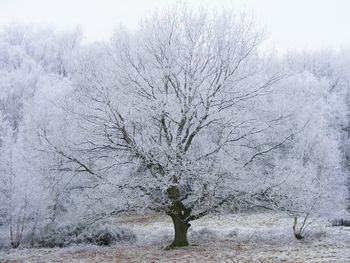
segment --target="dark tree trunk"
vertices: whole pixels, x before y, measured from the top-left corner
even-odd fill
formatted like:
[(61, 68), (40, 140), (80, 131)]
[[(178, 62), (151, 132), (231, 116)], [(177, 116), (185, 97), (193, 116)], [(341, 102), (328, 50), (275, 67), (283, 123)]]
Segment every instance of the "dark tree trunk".
[(294, 233), (295, 238), (299, 240), (303, 239), (304, 237), (304, 236), (298, 233)]
[(189, 244), (187, 239), (187, 235), (188, 229), (190, 225), (186, 221), (182, 221), (182, 219), (175, 215), (171, 215), (174, 226), (175, 234), (174, 239), (171, 245), (171, 247), (179, 247), (188, 246)]
[(180, 200), (180, 192), (177, 186), (172, 186), (167, 189), (168, 194), (169, 198), (172, 202), (171, 207), (169, 207), (168, 214), (172, 219), (174, 226), (174, 233), (175, 231), (174, 239), (172, 243), (168, 248), (169, 249), (176, 247), (183, 247), (189, 245), (187, 238), (187, 233), (190, 226), (189, 221), (189, 217), (191, 213), (191, 209), (186, 207)]
[(296, 217), (294, 217), (293, 232), (294, 235), (296, 239), (300, 240), (304, 238), (303, 234), (302, 234), (304, 226), (305, 226), (305, 219), (302, 225), (298, 230), (297, 227), (297, 222), (298, 218)]

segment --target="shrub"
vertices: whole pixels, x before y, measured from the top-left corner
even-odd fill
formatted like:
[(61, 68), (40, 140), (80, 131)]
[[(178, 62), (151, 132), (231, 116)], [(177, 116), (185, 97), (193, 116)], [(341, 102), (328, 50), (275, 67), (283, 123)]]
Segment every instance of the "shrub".
[(56, 228), (52, 227), (45, 229), (41, 234), (37, 242), (36, 243), (41, 247), (63, 247), (68, 246), (74, 244), (90, 244), (102, 246), (106, 246), (115, 244), (119, 242), (135, 242), (136, 236), (131, 230), (115, 226), (107, 222), (86, 226), (82, 225), (82, 224), (59, 227)]
[(190, 237), (196, 240), (214, 240), (218, 238), (218, 236), (215, 231), (207, 228), (203, 228), (198, 231), (196, 231), (194, 230), (190, 232)]
[(332, 226), (342, 226), (349, 227), (350, 225), (350, 218), (349, 220), (343, 219), (337, 219), (332, 222)]
[(236, 239), (238, 235), (238, 231), (237, 230), (233, 230), (229, 232), (226, 236), (228, 239)]

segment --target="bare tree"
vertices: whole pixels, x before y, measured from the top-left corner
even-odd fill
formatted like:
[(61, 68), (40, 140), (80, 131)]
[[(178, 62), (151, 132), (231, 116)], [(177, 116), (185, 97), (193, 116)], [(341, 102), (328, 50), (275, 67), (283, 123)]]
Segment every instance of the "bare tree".
[(269, 131), (282, 123), (284, 118), (269, 109), (269, 102), (259, 98), (270, 93), (273, 86), (282, 76), (269, 68), (259, 55), (258, 48), (264, 37), (256, 29), (252, 19), (244, 15), (238, 16), (225, 12), (213, 15), (205, 12), (195, 13), (184, 9), (172, 11), (162, 15), (157, 14), (144, 22), (136, 33), (118, 32), (109, 48), (94, 46), (81, 53), (81, 63), (77, 65), (77, 72), (73, 91), (65, 108), (72, 118), (70, 130), (74, 130), (66, 147), (58, 147), (44, 130), (40, 135), (55, 152), (63, 156), (76, 172), (87, 173), (92, 177), (111, 182), (123, 199), (141, 198), (149, 209), (163, 211), (172, 218), (176, 236), (170, 247), (188, 246), (187, 233), (191, 221), (202, 217), (224, 205), (228, 205), (240, 198), (250, 198), (261, 190), (251, 178), (260, 178), (254, 171), (253, 164), (282, 145), (290, 137), (276, 139), (269, 137)]

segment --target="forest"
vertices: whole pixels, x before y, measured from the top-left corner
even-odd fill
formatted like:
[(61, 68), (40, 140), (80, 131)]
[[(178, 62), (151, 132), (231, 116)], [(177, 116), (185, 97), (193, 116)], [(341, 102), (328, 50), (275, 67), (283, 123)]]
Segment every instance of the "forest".
[[(147, 237), (141, 226), (133, 227), (117, 222), (147, 218), (149, 224), (156, 223), (151, 240), (142, 243), (160, 246), (159, 251), (192, 253), (179, 247), (201, 247), (201, 242), (208, 242), (222, 230), (222, 222), (235, 229), (237, 222), (231, 218), (240, 215), (249, 221), (240, 223), (247, 228), (261, 215), (283, 219), (281, 229), (299, 245), (312, 239), (312, 226), (329, 227), (331, 233), (350, 224), (349, 205), (350, 150), (350, 49), (307, 51), (290, 51), (282, 55), (263, 48), (266, 35), (250, 15), (230, 11), (210, 12), (184, 8), (154, 13), (141, 21), (137, 31), (118, 27), (109, 41), (83, 43), (81, 30), (57, 31), (51, 27), (12, 24), (0, 30), (0, 258), (11, 260), (5, 252), (18, 253), (24, 249), (59, 248), (70, 249), (93, 245), (93, 249), (111, 246), (131, 247)], [(203, 228), (200, 232), (197, 223), (207, 219), (214, 230)], [(233, 234), (232, 242), (240, 239), (239, 232)], [(349, 240), (349, 231), (344, 234), (343, 241)], [(257, 236), (270, 239), (265, 233)], [(168, 231), (165, 238), (162, 228)], [(126, 259), (117, 262), (134, 262)], [(350, 260), (349, 253), (343, 261)]]

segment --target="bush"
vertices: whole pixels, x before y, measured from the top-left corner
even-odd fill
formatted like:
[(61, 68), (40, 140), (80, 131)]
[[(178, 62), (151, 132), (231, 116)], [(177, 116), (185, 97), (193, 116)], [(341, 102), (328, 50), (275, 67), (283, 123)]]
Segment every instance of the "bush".
[(123, 228), (117, 227), (107, 222), (86, 226), (81, 224), (70, 226), (66, 226), (55, 228), (48, 228), (42, 232), (39, 238), (36, 243), (41, 247), (63, 247), (68, 246), (74, 244), (90, 244), (102, 246), (106, 246), (115, 244), (119, 242), (134, 242), (137, 236), (130, 230)]
[(349, 220), (343, 219), (337, 219), (332, 222), (332, 226), (342, 226), (349, 227), (350, 225), (350, 218)]
[(228, 239), (236, 239), (238, 235), (238, 231), (237, 230), (233, 230), (229, 232), (226, 236)]
[(190, 237), (194, 239), (195, 240), (214, 240), (218, 238), (218, 236), (215, 231), (207, 228), (203, 228), (198, 231), (193, 230), (193, 231), (190, 232)]

